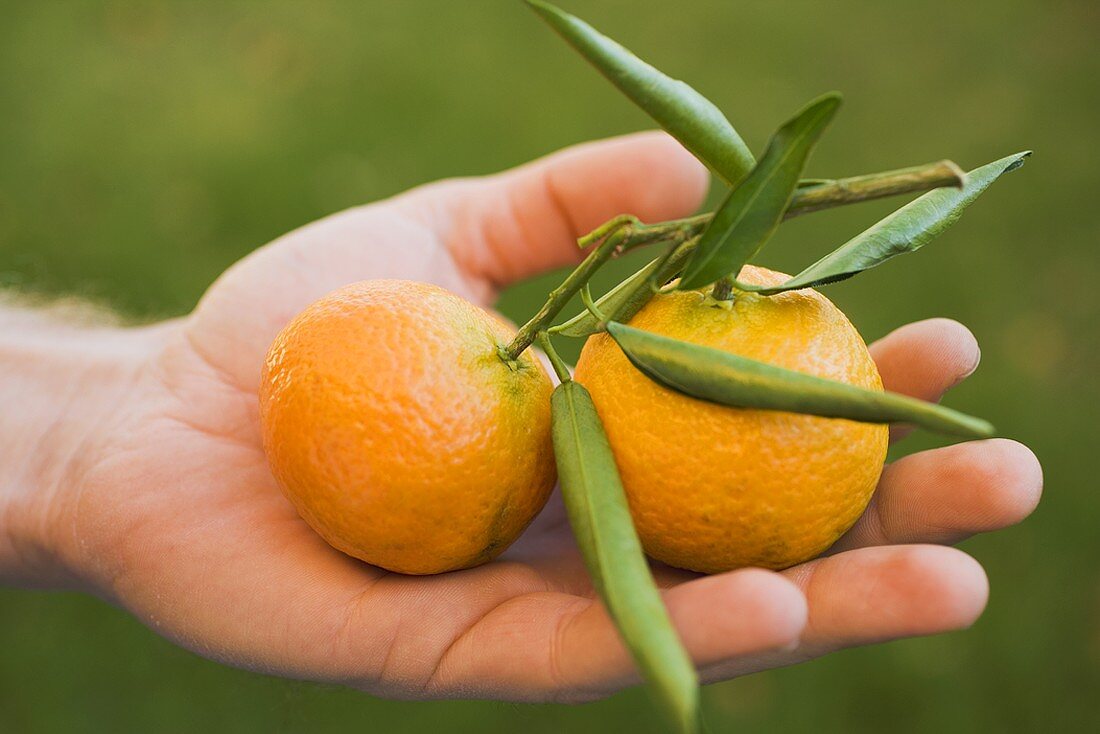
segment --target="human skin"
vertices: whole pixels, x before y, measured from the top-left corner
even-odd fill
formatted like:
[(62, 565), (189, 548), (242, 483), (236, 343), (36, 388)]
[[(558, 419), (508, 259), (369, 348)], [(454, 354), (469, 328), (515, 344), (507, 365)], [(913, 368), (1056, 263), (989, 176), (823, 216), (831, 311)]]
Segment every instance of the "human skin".
[[(84, 590), (121, 607), (170, 640), (211, 659), (265, 673), (353, 686), (380, 695), (403, 698), (484, 697), (517, 701), (580, 701), (598, 698), (639, 682), (632, 663), (589, 583), (556, 495), (524, 536), (495, 563), (429, 578), (387, 573), (336, 552), (299, 519), (272, 479), (260, 443), (257, 392), (263, 354), (277, 332), (308, 303), (349, 282), (373, 278), (401, 278), (435, 283), (485, 306), (505, 284), (579, 259), (574, 238), (616, 214), (629, 211), (650, 222), (689, 215), (702, 201), (708, 182), (706, 171), (674, 141), (656, 132), (581, 145), (501, 175), (433, 183), (392, 199), (342, 212), (287, 234), (228, 269), (186, 318), (139, 328), (84, 325), (43, 312), (0, 306), (0, 432), (0, 581), (9, 585)], [(706, 682), (811, 659), (840, 648), (965, 628), (978, 619), (989, 590), (981, 565), (949, 543), (1017, 523), (1035, 508), (1042, 488), (1041, 470), (1031, 451), (1016, 442), (993, 438), (917, 453), (888, 465), (868, 511), (826, 556), (783, 572), (746, 569), (705, 577), (658, 566), (655, 571), (674, 622)], [(954, 321), (936, 318), (902, 327), (871, 346), (887, 389), (934, 401), (977, 368), (979, 350), (969, 330)]]

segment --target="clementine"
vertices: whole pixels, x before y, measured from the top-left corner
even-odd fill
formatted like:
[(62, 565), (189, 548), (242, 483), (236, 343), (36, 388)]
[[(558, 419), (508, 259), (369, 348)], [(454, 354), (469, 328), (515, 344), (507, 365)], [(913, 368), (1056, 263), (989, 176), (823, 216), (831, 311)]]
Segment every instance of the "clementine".
[(549, 397), (553, 386), (539, 361), (528, 352), (508, 364), (498, 356), (498, 347), (513, 335), (506, 323), (439, 287), (397, 280), (375, 280), (350, 285), (319, 300), (296, 317), (273, 342), (264, 366), (260, 399), (264, 447), (274, 476), (303, 519), (334, 547), (366, 562), (400, 573), (429, 574), (474, 566), (489, 561), (509, 546), (542, 508), (556, 479), (550, 433)]
[[(638, 371), (606, 333), (590, 337), (583, 349), (574, 377), (589, 389), (615, 456), (636, 527), (647, 554), (669, 565), (702, 572), (718, 572), (744, 566), (787, 567), (821, 554), (851, 526), (867, 506), (879, 478), (887, 450), (888, 428), (882, 425), (774, 411), (733, 408), (694, 399), (657, 384)], [(790, 369), (881, 391), (880, 376), (860, 335), (842, 313), (820, 293), (808, 289), (767, 297), (739, 291), (732, 303), (715, 301), (703, 291), (676, 291), (656, 296), (628, 322), (634, 327)], [(786, 275), (748, 265), (740, 274), (741, 282), (774, 286), (788, 279)]]

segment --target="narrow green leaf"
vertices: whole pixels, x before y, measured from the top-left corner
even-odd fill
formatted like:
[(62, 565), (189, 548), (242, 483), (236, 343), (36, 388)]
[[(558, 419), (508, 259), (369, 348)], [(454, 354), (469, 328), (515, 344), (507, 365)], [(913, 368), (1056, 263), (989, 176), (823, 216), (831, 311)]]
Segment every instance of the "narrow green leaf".
[(588, 391), (580, 384), (568, 380), (557, 387), (551, 397), (553, 444), (565, 506), (580, 549), (595, 586), (642, 673), (660, 703), (681, 732), (697, 732), (700, 700), (696, 672), (674, 629), (650, 571), (634, 526), (610, 446)]
[(639, 58), (615, 41), (603, 35), (583, 21), (542, 0), (526, 0), (533, 10), (576, 50), (632, 101), (718, 175), (732, 185), (741, 180), (754, 164), (753, 156), (735, 129), (716, 106), (684, 82), (670, 78)]
[(636, 368), (660, 384), (693, 397), (729, 406), (778, 410), (876, 423), (897, 422), (912, 423), (933, 431), (973, 438), (989, 437), (994, 429), (988, 422), (938, 405), (894, 393), (873, 391), (752, 360), (720, 350), (693, 344), (612, 322), (606, 328)]
[(812, 102), (773, 135), (762, 158), (739, 185), (732, 190), (703, 234), (694, 255), (686, 266), (680, 287), (688, 289), (701, 287), (732, 273), (736, 274), (745, 263), (756, 254), (778, 227), (797, 187), (801, 173), (811, 150), (841, 104), (839, 94), (827, 94)]
[(966, 173), (964, 185), (960, 188), (939, 188), (923, 195), (886, 217), (784, 283), (774, 287), (766, 287), (738, 284), (742, 289), (763, 293), (767, 295), (842, 281), (899, 255), (917, 251), (957, 221), (968, 206), (1002, 174), (1020, 167), (1031, 153), (1027, 151), (1011, 155)]

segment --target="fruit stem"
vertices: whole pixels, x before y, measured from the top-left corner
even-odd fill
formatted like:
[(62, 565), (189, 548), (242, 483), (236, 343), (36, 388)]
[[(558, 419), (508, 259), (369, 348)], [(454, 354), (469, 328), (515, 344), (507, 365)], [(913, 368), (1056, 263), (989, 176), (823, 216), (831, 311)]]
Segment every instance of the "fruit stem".
[(731, 276), (726, 276), (715, 282), (710, 295), (716, 301), (722, 302), (727, 301), (733, 301), (734, 278)]
[[(551, 291), (545, 304), (518, 332), (510, 344), (500, 347), (500, 357), (507, 362), (513, 362), (533, 343), (540, 331), (545, 331), (567, 303), (605, 262), (615, 256), (643, 245), (669, 241), (684, 242), (702, 233), (713, 217), (713, 213), (645, 225), (632, 215), (624, 214), (609, 220), (578, 240), (581, 248), (600, 242), (557, 288)], [(962, 187), (966, 175), (952, 161), (945, 160), (925, 165), (841, 179), (805, 181), (795, 192), (784, 215), (784, 219), (827, 208), (899, 194), (924, 191), (945, 186)], [(714, 296), (717, 301), (729, 300), (729, 296), (721, 297), (724, 286), (716, 285)]]
[(564, 383), (570, 381), (572, 377), (568, 367), (554, 348), (548, 332), (544, 331), (539, 331), (536, 337), (537, 342), (547, 356), (560, 382)]
[(588, 282), (580, 289), (580, 294), (582, 302), (599, 324), (602, 331), (603, 324), (606, 324), (607, 319), (594, 301), (591, 294), (590, 288)]
[(626, 214), (622, 214), (604, 223), (577, 240), (578, 247), (583, 249), (608, 236), (618, 229), (620, 229), (628, 225), (640, 225), (642, 222), (632, 215)]
[(920, 192), (947, 186), (962, 188), (966, 174), (951, 160), (942, 160), (933, 163), (885, 172), (827, 181), (801, 186), (797, 189), (785, 214), (785, 218), (833, 207), (906, 193)]
[[(942, 160), (937, 162), (906, 168), (839, 179), (805, 180), (796, 190), (784, 214), (785, 219), (829, 208), (908, 193), (917, 193), (947, 186), (962, 188), (966, 174), (951, 160)], [(583, 246), (616, 227), (622, 227), (625, 222), (630, 222), (629, 235), (622, 243), (622, 250), (627, 251), (641, 245), (673, 239), (685, 240), (702, 233), (713, 218), (713, 213), (705, 213), (688, 218), (645, 224), (625, 215), (610, 220), (579, 241)]]
[(604, 230), (611, 233), (596, 246), (559, 286), (550, 292), (547, 300), (537, 313), (525, 324), (519, 330), (511, 342), (500, 349), (500, 357), (507, 362), (516, 360), (523, 351), (532, 344), (539, 332), (545, 331), (567, 303), (591, 277), (599, 267), (621, 250), (622, 242), (628, 238), (633, 226), (629, 221), (623, 220)]

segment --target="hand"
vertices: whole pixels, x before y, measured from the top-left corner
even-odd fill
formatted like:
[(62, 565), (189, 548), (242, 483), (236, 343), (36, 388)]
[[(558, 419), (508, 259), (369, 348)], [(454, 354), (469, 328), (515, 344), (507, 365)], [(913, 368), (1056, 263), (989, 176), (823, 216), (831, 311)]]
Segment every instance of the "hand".
[[(643, 134), (579, 147), (498, 176), (435, 183), (390, 200), (334, 215), (283, 237), (236, 264), (213, 285), (191, 317), (135, 333), (124, 381), (105, 419), (64, 464), (63, 476), (8, 508), (17, 548), (34, 547), (40, 574), (63, 579), (123, 606), (159, 633), (203, 655), (237, 666), (287, 676), (348, 684), (382, 695), (412, 698), (453, 697), (575, 701), (604, 696), (637, 681), (631, 662), (588, 582), (557, 496), (512, 550), (484, 567), (432, 577), (404, 577), (362, 564), (330, 548), (299, 518), (274, 484), (260, 444), (256, 396), (261, 362), (272, 337), (305, 305), (341, 285), (361, 279), (394, 277), (433, 282), (484, 305), (508, 282), (579, 259), (574, 238), (612, 216), (629, 211), (648, 221), (687, 216), (701, 203), (708, 181), (702, 166), (662, 134)], [(751, 569), (704, 577), (664, 568), (657, 570), (671, 614), (705, 679), (711, 681), (811, 658), (838, 648), (967, 627), (986, 604), (987, 579), (974, 559), (943, 545), (1018, 522), (1034, 508), (1040, 494), (1041, 471), (1029, 450), (1011, 441), (990, 439), (916, 454), (888, 466), (871, 508), (829, 555), (782, 573)], [(872, 346), (888, 389), (934, 400), (976, 368), (979, 350), (967, 329), (951, 321), (934, 320), (903, 327)]]

